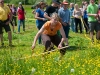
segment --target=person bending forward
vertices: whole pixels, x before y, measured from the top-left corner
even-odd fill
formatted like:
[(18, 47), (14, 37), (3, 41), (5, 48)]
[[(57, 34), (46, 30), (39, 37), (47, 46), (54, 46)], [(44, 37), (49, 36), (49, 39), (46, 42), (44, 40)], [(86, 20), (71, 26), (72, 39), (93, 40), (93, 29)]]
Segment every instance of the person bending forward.
[[(45, 50), (43, 51), (50, 51), (51, 49), (51, 42), (56, 46), (59, 48), (66, 46), (64, 44), (64, 42), (68, 41), (66, 39), (65, 33), (61, 24), (59, 21), (59, 18), (57, 13), (53, 13), (51, 17), (51, 20), (46, 22), (38, 32), (35, 37), (32, 45), (32, 49), (34, 49), (36, 44), (36, 42), (39, 36), (41, 35), (41, 37), (43, 41), (44, 47), (45, 45)], [(66, 48), (60, 50), (60, 54), (61, 54), (59, 59), (61, 59), (64, 54), (65, 54), (66, 50)], [(62, 38), (60, 38), (57, 34), (57, 32), (59, 29), (62, 36)]]

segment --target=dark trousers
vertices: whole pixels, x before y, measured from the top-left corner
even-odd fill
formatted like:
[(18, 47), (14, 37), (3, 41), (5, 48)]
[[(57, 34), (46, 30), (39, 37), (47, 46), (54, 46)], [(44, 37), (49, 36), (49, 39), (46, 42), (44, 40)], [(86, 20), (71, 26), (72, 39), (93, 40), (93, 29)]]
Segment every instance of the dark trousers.
[(88, 18), (85, 18), (83, 19), (85, 23), (84, 26), (87, 33), (89, 29)]
[(17, 18), (18, 17), (14, 16), (12, 17), (12, 21), (14, 21), (14, 25), (17, 26)]
[[(48, 51), (46, 50), (50, 51), (51, 49), (51, 41), (57, 48), (58, 46), (61, 41), (61, 39), (57, 34), (53, 36), (48, 35), (44, 34), (41, 35), (43, 43), (45, 47), (45, 50), (43, 51)], [(62, 53), (64, 55), (66, 51), (66, 48), (62, 49), (61, 48), (60, 53)], [(66, 45), (63, 44), (62, 46), (64, 47)]]
[(3, 32), (3, 28), (4, 28), (6, 32), (11, 31), (10, 26), (5, 24), (7, 23), (5, 22), (10, 21), (8, 19), (4, 21), (1, 21), (0, 19), (0, 34), (4, 33)]
[(64, 33), (65, 31), (66, 38), (68, 38), (69, 34), (70, 27), (68, 23), (67, 26), (64, 26), (63, 24)]
[(78, 30), (78, 26), (79, 24), (80, 33), (82, 33), (82, 29), (81, 20), (77, 18), (75, 18), (75, 31), (77, 34)]

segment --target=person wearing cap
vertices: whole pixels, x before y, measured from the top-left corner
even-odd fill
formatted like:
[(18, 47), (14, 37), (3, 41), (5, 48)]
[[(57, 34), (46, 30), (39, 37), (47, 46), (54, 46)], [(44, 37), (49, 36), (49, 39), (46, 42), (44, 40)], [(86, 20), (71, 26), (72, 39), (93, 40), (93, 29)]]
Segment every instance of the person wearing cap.
[(20, 33), (20, 28), (22, 22), (23, 25), (23, 31), (25, 31), (25, 11), (21, 2), (19, 2), (19, 6), (17, 10), (18, 18), (18, 33)]
[(99, 5), (95, 4), (95, 0), (90, 0), (90, 3), (87, 8), (88, 17), (89, 27), (90, 33), (90, 37), (93, 44), (94, 42), (94, 36), (93, 38), (94, 34), (93, 36), (94, 30), (96, 30), (96, 32), (100, 31), (100, 27), (98, 23), (97, 18), (98, 6)]
[(62, 5), (63, 3), (63, 7), (59, 9), (58, 13), (59, 17), (63, 20), (61, 22), (65, 32), (67, 41), (66, 44), (67, 46), (68, 44), (68, 38), (70, 26), (69, 27), (70, 21), (70, 12), (68, 8), (69, 4), (68, 6), (69, 3), (67, 1), (63, 1)]
[(22, 2), (19, 2), (19, 5), (22, 5)]
[(53, 15), (51, 14), (55, 12), (57, 13), (58, 12), (58, 8), (60, 4), (60, 1), (58, 0), (52, 0), (52, 4), (46, 8), (44, 15), (44, 17), (48, 19), (49, 20), (52, 18), (49, 16)]
[[(9, 24), (12, 19), (12, 14), (8, 6), (4, 5), (4, 0), (0, 0), (0, 37), (1, 45), (4, 46), (3, 35), (3, 27), (8, 34), (9, 44), (9, 46), (12, 46), (12, 35), (11, 30)], [(10, 15), (9, 19), (8, 20), (8, 15)]]

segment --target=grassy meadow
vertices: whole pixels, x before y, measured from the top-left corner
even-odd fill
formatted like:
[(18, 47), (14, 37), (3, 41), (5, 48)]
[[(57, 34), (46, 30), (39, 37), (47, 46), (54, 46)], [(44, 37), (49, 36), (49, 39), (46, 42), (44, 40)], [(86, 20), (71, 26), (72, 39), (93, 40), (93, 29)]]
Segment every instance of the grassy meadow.
[[(13, 43), (14, 47), (9, 47), (8, 44), (7, 33), (4, 33), (4, 47), (0, 47), (0, 75), (100, 75), (100, 44), (98, 44), (95, 40), (95, 42), (93, 45), (91, 42), (88, 34), (77, 34), (70, 31), (69, 38), (69, 42), (70, 48), (68, 48), (65, 55), (63, 59), (59, 61), (57, 60), (59, 56), (59, 52), (58, 50), (47, 55), (45, 60), (42, 60), (42, 56), (41, 53), (43, 52), (44, 48), (44, 46), (43, 45), (39, 45), (37, 41), (36, 47), (34, 50), (34, 54), (32, 57), (32, 52), (31, 47), (34, 37), (38, 31), (36, 27), (34, 17), (32, 13), (32, 10), (30, 6), (25, 6), (26, 8), (26, 30), (24, 33), (22, 30), (22, 25), (21, 28), (21, 32), (20, 34), (14, 33), (12, 33), (13, 39)], [(17, 25), (15, 28), (17, 33)], [(37, 56), (34, 56), (35, 55)]]

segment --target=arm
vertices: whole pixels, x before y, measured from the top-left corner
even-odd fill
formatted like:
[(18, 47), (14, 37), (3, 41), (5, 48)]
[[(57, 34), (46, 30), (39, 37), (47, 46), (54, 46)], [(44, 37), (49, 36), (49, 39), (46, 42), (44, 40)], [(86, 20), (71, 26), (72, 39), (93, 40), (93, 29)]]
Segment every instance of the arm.
[(48, 6), (45, 11), (44, 16), (46, 19), (51, 20), (51, 18), (48, 14), (51, 10), (51, 6)]
[(12, 12), (10, 12), (9, 15), (10, 15), (9, 20), (10, 22), (12, 19)]
[(68, 22), (70, 26), (70, 17), (71, 19), (70, 14), (70, 10), (69, 13), (69, 21)]
[(63, 27), (61, 27), (60, 30), (60, 32), (62, 36), (61, 42), (59, 43), (58, 48), (62, 47), (62, 44), (65, 42), (63, 41), (67, 42), (67, 41), (64, 30), (63, 31)]
[(16, 13), (17, 16), (18, 14), (19, 8), (18, 6)]
[(39, 17), (39, 13), (37, 12), (36, 11), (35, 18), (36, 19), (45, 21), (44, 20), (46, 19), (44, 18)]
[(73, 12), (72, 16), (75, 17), (75, 10), (73, 10)]
[(26, 15), (26, 11), (24, 11), (25, 16)]
[(66, 23), (62, 21), (61, 14), (61, 10), (58, 10), (58, 14), (59, 18), (61, 24), (65, 26), (68, 25)]
[(80, 13), (80, 17), (84, 16), (83, 15), (83, 10), (82, 12), (79, 8)]
[(96, 14), (89, 14), (88, 12), (88, 16), (92, 16), (96, 17), (98, 15)]
[(32, 12), (32, 14), (35, 14), (36, 13), (34, 9)]
[(9, 21), (6, 22), (6, 25), (8, 25), (12, 19), (12, 13), (10, 9), (8, 7), (8, 9)]
[(44, 17), (48, 19), (49, 20), (51, 20), (51, 17), (48, 16), (46, 12), (44, 13)]
[(42, 27), (38, 32), (35, 37), (32, 45), (32, 49), (34, 49), (36, 44), (36, 42), (37, 40), (44, 30), (44, 26), (42, 26)]
[(91, 16), (96, 17), (97, 15), (97, 13), (93, 14), (89, 13), (91, 12), (89, 5), (87, 8), (88, 17), (89, 16)]

